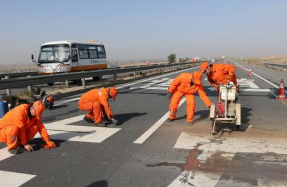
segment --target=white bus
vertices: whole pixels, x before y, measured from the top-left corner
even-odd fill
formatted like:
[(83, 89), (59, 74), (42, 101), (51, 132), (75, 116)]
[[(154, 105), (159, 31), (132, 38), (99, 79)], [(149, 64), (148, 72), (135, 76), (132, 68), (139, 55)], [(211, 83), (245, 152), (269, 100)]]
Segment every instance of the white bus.
[[(38, 63), (38, 70), (39, 74), (49, 74), (65, 72), (85, 71), (90, 70), (104, 69), (108, 67), (106, 58), (106, 54), (104, 45), (100, 43), (93, 40), (83, 42), (69, 41), (61, 41), (47, 42), (42, 44), (39, 55), (37, 65)], [(31, 59), (35, 62), (33, 54)]]

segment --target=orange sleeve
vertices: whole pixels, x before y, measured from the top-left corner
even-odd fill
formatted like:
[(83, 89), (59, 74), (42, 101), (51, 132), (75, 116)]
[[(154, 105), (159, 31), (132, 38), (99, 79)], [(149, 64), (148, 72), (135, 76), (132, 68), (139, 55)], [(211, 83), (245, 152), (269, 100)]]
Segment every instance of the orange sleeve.
[(26, 124), (27, 117), (21, 109), (24, 109), (19, 107), (20, 108), (15, 108), (15, 111), (13, 117), (13, 123), (20, 129), (19, 134), (20, 142), (21, 144), (25, 144), (27, 143), (26, 134), (25, 124)]
[(38, 131), (40, 134), (44, 142), (45, 141), (46, 142), (50, 140), (50, 138), (48, 134), (46, 129), (41, 121), (37, 120), (36, 121), (36, 122), (38, 126)]
[(109, 119), (111, 119), (112, 115), (113, 117), (113, 112), (110, 106), (109, 107), (108, 99), (110, 98), (106, 97), (108, 96), (102, 95), (100, 97), (100, 104), (104, 106), (104, 109), (106, 114)]
[(201, 99), (204, 103), (206, 106), (207, 107), (209, 107), (212, 103), (208, 97), (207, 96), (204, 90), (204, 89), (201, 84), (199, 86), (198, 84), (196, 85), (198, 88), (198, 93)]
[(180, 83), (181, 79), (181, 75), (180, 75), (174, 79), (171, 83), (169, 89), (168, 87), (168, 92), (173, 94), (177, 88)]

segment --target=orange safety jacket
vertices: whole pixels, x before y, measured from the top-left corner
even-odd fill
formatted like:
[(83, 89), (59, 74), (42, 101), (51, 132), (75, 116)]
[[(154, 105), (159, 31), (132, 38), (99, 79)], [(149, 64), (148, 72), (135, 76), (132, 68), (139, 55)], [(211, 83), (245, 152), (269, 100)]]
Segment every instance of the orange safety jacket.
[(193, 84), (191, 80), (193, 79), (193, 74), (191, 73), (183, 73), (181, 74), (173, 80), (169, 88), (168, 87), (168, 92), (172, 94), (176, 92), (177, 91), (179, 91), (185, 94), (194, 94), (197, 92), (204, 103), (208, 108), (212, 103), (210, 100), (207, 96), (202, 85), (203, 84)]
[(109, 119), (113, 116), (113, 112), (110, 106), (109, 105), (108, 101), (110, 97), (109, 98), (109, 93), (107, 89), (102, 87), (103, 88), (98, 89), (94, 89), (89, 91), (80, 97), (79, 102), (90, 102), (99, 101), (100, 103), (104, 108), (106, 114)]
[(19, 136), (20, 142), (22, 145), (27, 143), (26, 134), (26, 129), (27, 129), (33, 125), (37, 125), (38, 127), (38, 131), (40, 134), (43, 140), (46, 142), (50, 140), (50, 138), (42, 122), (35, 117), (30, 118), (28, 115), (28, 112), (30, 109), (31, 104), (22, 104), (9, 111), (0, 121), (0, 129), (10, 126), (17, 126), (19, 129)]
[[(227, 82), (227, 80), (231, 80), (234, 75), (236, 81), (235, 70), (236, 72), (236, 67), (232, 65), (226, 64), (213, 64), (212, 67), (212, 72), (211, 74), (207, 76), (208, 80), (214, 88), (215, 86), (216, 88), (217, 84), (226, 84)], [(236, 83), (237, 82), (233, 83), (236, 84)]]

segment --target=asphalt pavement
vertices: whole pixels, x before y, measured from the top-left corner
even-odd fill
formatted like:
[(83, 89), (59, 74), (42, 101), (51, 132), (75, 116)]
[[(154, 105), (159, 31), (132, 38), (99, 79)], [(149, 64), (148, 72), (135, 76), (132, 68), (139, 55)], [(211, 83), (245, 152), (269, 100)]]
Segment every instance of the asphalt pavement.
[[(197, 94), (196, 99), (196, 106), (195, 119), (193, 125), (186, 123), (186, 104), (183, 99), (178, 110), (176, 120), (172, 122), (167, 122), (169, 99), (165, 98), (166, 91), (172, 79), (182, 72), (192, 72), (199, 69), (198, 67), (148, 78), (117, 86), (119, 93), (115, 101), (110, 101), (117, 124), (110, 124), (106, 127), (97, 127), (82, 120), (84, 112), (78, 110), (77, 102), (80, 95), (76, 95), (56, 101), (54, 109), (43, 113), (43, 121), (53, 141), (57, 144), (57, 148), (49, 150), (41, 148), (42, 139), (38, 136), (30, 142), (34, 147), (34, 153), (26, 152), (15, 156), (8, 154), (4, 143), (0, 143), (0, 186), (7, 187), (17, 186), (30, 187), (61, 187), (65, 186), (74, 187), (146, 187), (150, 186), (155, 187), (167, 186), (171, 187), (192, 186), (202, 187), (241, 186), (287, 186), (287, 163), (286, 120), (287, 102), (275, 99), (279, 90), (258, 76), (265, 77), (270, 81), (270, 77), (277, 77), (272, 82), (277, 82), (278, 71), (273, 72), (267, 69), (253, 70), (256, 75), (248, 76), (246, 69), (240, 70), (240, 62), (236, 71), (238, 82), (241, 84), (238, 103), (242, 105), (242, 124), (238, 132), (233, 124), (226, 125), (234, 131), (229, 133), (221, 131), (224, 124), (218, 124), (218, 134), (211, 135), (211, 122), (209, 118), (209, 109), (205, 107)], [(212, 101), (216, 102), (217, 94), (210, 86), (203, 74), (203, 83), (205, 91)]]

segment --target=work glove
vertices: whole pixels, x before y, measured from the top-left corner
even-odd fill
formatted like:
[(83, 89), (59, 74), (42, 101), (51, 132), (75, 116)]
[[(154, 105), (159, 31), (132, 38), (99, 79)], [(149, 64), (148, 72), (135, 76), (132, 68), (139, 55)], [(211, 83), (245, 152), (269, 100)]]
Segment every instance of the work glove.
[(42, 147), (45, 147), (47, 149), (55, 148), (56, 146), (54, 142), (49, 140), (46, 142), (45, 143)]
[(172, 95), (169, 91), (166, 95), (166, 98), (169, 99), (173, 96)]

